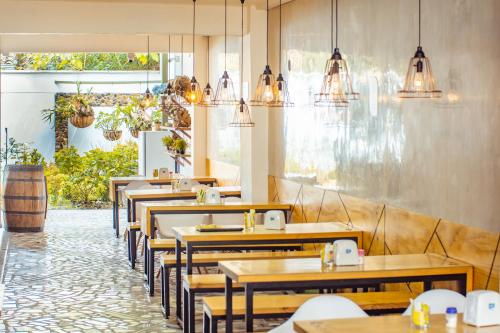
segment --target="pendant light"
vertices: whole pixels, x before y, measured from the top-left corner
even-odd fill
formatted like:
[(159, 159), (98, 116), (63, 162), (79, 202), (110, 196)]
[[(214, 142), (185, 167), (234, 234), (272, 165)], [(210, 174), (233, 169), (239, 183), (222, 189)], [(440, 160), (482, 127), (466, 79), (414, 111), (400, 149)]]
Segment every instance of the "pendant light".
[(213, 103), (216, 105), (230, 105), (239, 104), (235, 96), (234, 87), (233, 83), (229, 76), (227, 72), (227, 0), (225, 0), (224, 11), (225, 32), (224, 43), (224, 72), (218, 82), (217, 86), (216, 93)]
[(233, 121), (228, 126), (235, 127), (253, 127), (256, 125), (252, 121), (250, 113), (248, 106), (245, 102), (243, 96), (243, 74), (244, 44), (243, 40), (244, 28), (244, 4), (245, 0), (240, 0), (241, 4), (241, 53), (240, 76), (240, 100), (238, 105), (236, 106), (233, 118)]
[(255, 93), (254, 98), (251, 102), (252, 105), (260, 105), (267, 106), (273, 104), (278, 99), (273, 88), (275, 87), (276, 81), (269, 64), (269, 44), (268, 40), (269, 28), (269, 0), (266, 0), (266, 65), (263, 72), (259, 77)]
[[(181, 35), (181, 73), (175, 77), (174, 84), (174, 94), (172, 98), (175, 102), (181, 106), (187, 106), (190, 104), (186, 101), (185, 94), (188, 92), (183, 89), (186, 84), (184, 75), (184, 48), (183, 50), (184, 42), (184, 35)], [(190, 85), (190, 82), (187, 78), (187, 82), (188, 80)], [(188, 89), (190, 89), (189, 86)]]
[(398, 92), (398, 96), (402, 98), (438, 98), (442, 96), (442, 91), (437, 89), (435, 80), (431, 68), (429, 58), (425, 56), (424, 52), (421, 45), (421, 0), (418, 1), (418, 19), (419, 41), (416, 53), (410, 60), (405, 80), (403, 89)]
[(282, 66), (282, 1), (280, 0), (279, 3), (279, 69), (280, 71), (276, 80), (273, 90), (276, 97), (273, 103), (268, 106), (285, 107), (293, 107), (294, 103), (290, 101), (287, 82), (285, 81), (281, 72)]
[(151, 104), (153, 102), (154, 98), (153, 94), (150, 92), (149, 87), (149, 81), (150, 61), (150, 37), (148, 34), (147, 39), (147, 72), (146, 70), (147, 78), (147, 88), (143, 97), (142, 103), (144, 107), (144, 108), (148, 108)]
[(360, 94), (353, 92), (351, 79), (349, 73), (346, 61), (342, 57), (338, 45), (338, 0), (335, 0), (335, 46), (333, 49), (333, 22), (334, 18), (333, 7), (333, 0), (331, 0), (331, 44), (333, 51), (331, 58), (327, 61), (320, 93), (316, 95), (315, 102), (315, 106), (324, 106), (340, 108), (344, 108), (348, 106), (348, 100), (358, 100)]
[(189, 88), (187, 95), (187, 99), (189, 103), (193, 105), (195, 104), (199, 104), (202, 96), (202, 92), (199, 84), (196, 79), (195, 74), (195, 36), (196, 14), (196, 0), (193, 0), (193, 32), (192, 36), (193, 64), (193, 76), (192, 76)]
[(208, 75), (207, 84), (203, 90), (203, 94), (201, 100), (201, 105), (206, 106), (211, 106), (213, 105), (214, 95), (212, 87), (211, 89), (210, 80), (210, 36), (207, 36), (207, 77)]

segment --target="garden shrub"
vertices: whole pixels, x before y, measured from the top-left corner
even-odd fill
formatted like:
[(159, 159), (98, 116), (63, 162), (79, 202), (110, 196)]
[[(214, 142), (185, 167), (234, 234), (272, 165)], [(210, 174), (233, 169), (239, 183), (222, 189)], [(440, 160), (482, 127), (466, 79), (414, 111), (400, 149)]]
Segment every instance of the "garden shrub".
[(47, 179), (50, 206), (89, 208), (100, 208), (109, 204), (109, 181), (111, 177), (118, 177), (129, 176), (137, 174), (138, 162), (138, 151), (137, 144), (130, 142), (130, 143), (117, 145), (113, 150), (108, 152), (97, 148), (80, 155), (74, 146), (60, 150), (54, 156), (55, 162), (47, 166), (45, 171)]

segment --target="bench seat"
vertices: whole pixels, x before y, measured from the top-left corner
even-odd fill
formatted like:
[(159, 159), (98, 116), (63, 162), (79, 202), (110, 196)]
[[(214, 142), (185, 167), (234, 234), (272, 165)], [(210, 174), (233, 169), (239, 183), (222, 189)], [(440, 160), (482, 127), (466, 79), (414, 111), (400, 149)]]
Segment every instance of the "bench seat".
[[(386, 292), (341, 293), (334, 294), (336, 295), (346, 297), (359, 305), (364, 311), (373, 313), (402, 311), (409, 306), (409, 299), (415, 296), (410, 291), (388, 291)], [(254, 316), (267, 318), (272, 317), (286, 317), (292, 315), (306, 300), (322, 295), (320, 294), (296, 294), (292, 295), (254, 295)], [(203, 298), (203, 310), (204, 332), (216, 333), (217, 328), (217, 321), (225, 318), (226, 314), (226, 305), (225, 296), (208, 296)], [(245, 315), (245, 296), (233, 296), (233, 315), (235, 319), (243, 319)]]

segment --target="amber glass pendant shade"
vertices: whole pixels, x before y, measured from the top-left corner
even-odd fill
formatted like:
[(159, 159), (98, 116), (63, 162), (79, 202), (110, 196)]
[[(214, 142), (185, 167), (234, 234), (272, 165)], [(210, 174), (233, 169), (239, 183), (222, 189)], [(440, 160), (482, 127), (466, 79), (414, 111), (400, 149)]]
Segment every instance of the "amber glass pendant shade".
[(223, 74), (219, 81), (216, 90), (216, 94), (213, 103), (216, 105), (234, 105), (238, 104), (235, 94), (233, 81), (230, 78), (226, 70)]
[(228, 125), (231, 127), (253, 127), (256, 125), (252, 121), (249, 108), (245, 101), (241, 98), (239, 103), (236, 107), (232, 122)]
[(141, 102), (141, 106), (145, 109), (150, 107), (154, 100), (154, 96), (153, 95), (150, 91), (148, 87), (145, 93)]
[(190, 83), (189, 88), (185, 96), (188, 103), (193, 104), (198, 104), (201, 102), (202, 98), (202, 93), (201, 88), (195, 77), (193, 76)]

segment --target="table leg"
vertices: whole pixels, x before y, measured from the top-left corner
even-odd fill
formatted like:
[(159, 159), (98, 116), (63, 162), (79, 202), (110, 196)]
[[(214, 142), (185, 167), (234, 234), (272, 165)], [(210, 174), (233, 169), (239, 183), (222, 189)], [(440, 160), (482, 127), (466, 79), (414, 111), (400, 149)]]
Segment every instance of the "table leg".
[(136, 257), (137, 252), (136, 245), (136, 236), (137, 232), (135, 230), (131, 230), (129, 229), (128, 235), (128, 239), (129, 263), (132, 269), (136, 268), (135, 267)]
[(176, 310), (177, 318), (180, 319), (182, 318), (182, 306), (181, 308), (182, 299), (181, 295), (182, 291), (181, 270), (181, 242), (178, 240), (176, 240), (176, 269), (175, 273), (176, 287)]
[(131, 217), (131, 200), (129, 199), (127, 199), (127, 220), (130, 224), (131, 220), (132, 222)]
[(151, 247), (148, 252), (148, 272), (147, 270), (148, 276), (148, 280), (149, 294), (150, 296), (154, 296), (154, 288), (155, 290), (154, 283), (154, 273), (155, 275), (154, 266), (154, 258), (155, 252)]
[(189, 299), (188, 301), (189, 296), (188, 292), (185, 288), (183, 291), (184, 298), (183, 296), (183, 314), (184, 318), (183, 323), (183, 333), (189, 333), (189, 316), (191, 315), (189, 312)]
[(187, 275), (191, 275), (192, 273), (192, 259), (193, 249), (192, 245), (188, 244), (186, 244), (186, 273)]
[(467, 276), (465, 273), (458, 281), (458, 287), (459, 291), (462, 295), (466, 296), (467, 292)]
[(226, 306), (226, 333), (233, 333), (233, 296), (232, 283), (232, 279), (228, 276), (226, 276), (225, 286)]
[(147, 249), (148, 241), (148, 236), (146, 235), (144, 235), (143, 245), (144, 259), (144, 279), (147, 280), (148, 264), (148, 253), (147, 255), (148, 247)]
[(245, 316), (246, 332), (253, 332), (253, 286), (249, 284), (246, 284), (245, 289), (246, 310)]
[(115, 210), (114, 215), (114, 225), (116, 233), (116, 237), (119, 238), (119, 193), (117, 188), (116, 185), (114, 190), (115, 196), (115, 200), (113, 204)]
[(137, 222), (136, 213), (136, 202), (133, 198), (131, 201), (131, 222), (133, 223)]

